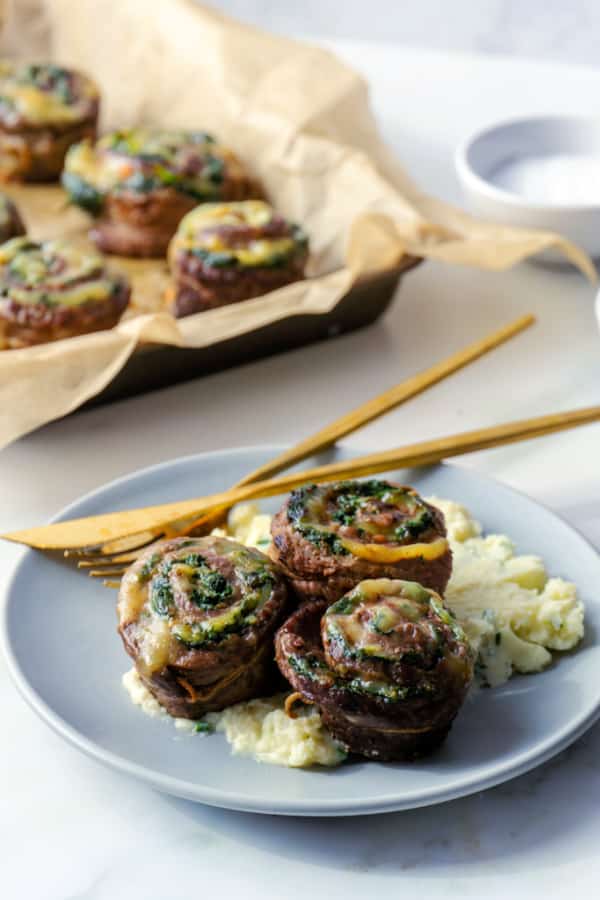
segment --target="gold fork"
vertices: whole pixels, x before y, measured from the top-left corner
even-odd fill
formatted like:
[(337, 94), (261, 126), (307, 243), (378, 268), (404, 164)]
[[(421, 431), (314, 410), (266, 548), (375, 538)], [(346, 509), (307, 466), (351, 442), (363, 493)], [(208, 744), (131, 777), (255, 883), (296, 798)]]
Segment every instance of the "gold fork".
[[(331, 446), (337, 441), (432, 386), (502, 344), (534, 323), (534, 315), (525, 315), (422, 372), (411, 377), (358, 407), (247, 475), (234, 487), (240, 487), (256, 483), (277, 474), (283, 470)], [(67, 547), (64, 551), (66, 556), (76, 557), (80, 568), (88, 569), (92, 577), (112, 577), (121, 575), (124, 570), (147, 546), (162, 538), (192, 533), (205, 533), (224, 521), (232, 503), (199, 515), (199, 509), (192, 514), (162, 522), (144, 531), (111, 538), (94, 545)], [(22, 533), (3, 536), (8, 539), (29, 543)]]
[(3, 535), (7, 539), (43, 550), (61, 550), (66, 546), (85, 546), (99, 541), (102, 537), (111, 540), (139, 532), (143, 524), (158, 528), (161, 522), (172, 519), (177, 515), (191, 515), (193, 510), (204, 514), (245, 501), (280, 495), (309, 482), (325, 482), (371, 475), (403, 468), (431, 465), (450, 457), (530, 439), (600, 421), (600, 405), (582, 409), (566, 411), (443, 437), (368, 455), (340, 461), (298, 472), (290, 473), (211, 495), (190, 500), (72, 520)]
[[(331, 446), (341, 439), (415, 396), (509, 340), (533, 324), (536, 318), (528, 313), (424, 371), (409, 378), (339, 418), (314, 434), (251, 472), (233, 486), (240, 487), (266, 479)], [(78, 568), (86, 569), (91, 577), (108, 579), (120, 576), (142, 551), (157, 540), (189, 534), (199, 535), (208, 533), (225, 522), (230, 506), (202, 516), (168, 523), (160, 533), (152, 532), (132, 542), (128, 537), (124, 547), (119, 541), (115, 547), (105, 544), (98, 550), (65, 550), (65, 556), (72, 555), (78, 557)]]

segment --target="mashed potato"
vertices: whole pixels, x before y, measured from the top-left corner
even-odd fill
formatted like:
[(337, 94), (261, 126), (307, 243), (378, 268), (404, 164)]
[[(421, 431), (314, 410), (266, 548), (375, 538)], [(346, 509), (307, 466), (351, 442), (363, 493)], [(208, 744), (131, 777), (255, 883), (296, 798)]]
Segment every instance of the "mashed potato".
[(206, 718), (214, 722), (216, 730), (224, 732), (234, 754), (251, 755), (260, 762), (291, 767), (305, 767), (313, 765), (336, 766), (346, 758), (346, 753), (333, 739), (324, 728), (318, 711), (312, 707), (305, 707), (296, 718), (290, 718), (283, 710), (285, 695), (279, 695), (271, 698), (252, 700), (229, 708), (218, 714), (210, 714)]
[(567, 650), (573, 648), (584, 635), (584, 607), (578, 598), (575, 585), (556, 577), (549, 577), (542, 560), (538, 556), (516, 555), (514, 542), (506, 535), (482, 536), (480, 527), (465, 507), (454, 502), (433, 497), (429, 500), (444, 512), (453, 553), (453, 573), (444, 598), (463, 626), (478, 654), (477, 675), (481, 684), (494, 687), (507, 681), (514, 671), (528, 673), (540, 671), (552, 661), (550, 650)]
[[(461, 623), (477, 654), (477, 680), (481, 686), (495, 687), (506, 682), (515, 671), (525, 673), (539, 672), (552, 661), (551, 650), (569, 650), (578, 644), (584, 634), (584, 606), (578, 598), (575, 585), (557, 577), (549, 577), (542, 560), (538, 556), (516, 555), (515, 543), (506, 535), (482, 535), (482, 528), (465, 507), (455, 502), (433, 497), (428, 500), (444, 512), (454, 559), (453, 572), (444, 599)], [(175, 727), (190, 732), (215, 730), (223, 732), (234, 754), (250, 755), (260, 762), (293, 767), (317, 765), (334, 766), (345, 760), (345, 753), (324, 728), (318, 710), (306, 707), (296, 719), (288, 718), (283, 709), (284, 695), (237, 704), (221, 712), (207, 715), (201, 723), (175, 718)], [(270, 543), (271, 516), (261, 513), (256, 504), (243, 504), (233, 510), (229, 520), (229, 535), (241, 543), (266, 551)], [(133, 668), (123, 676), (123, 684), (133, 702), (149, 715), (162, 718), (171, 718), (142, 683)], [(217, 528), (214, 533), (226, 534)]]
[(198, 731), (198, 723), (188, 719), (172, 717), (159, 703), (156, 699), (144, 685), (136, 669), (132, 668), (122, 676), (122, 684), (134, 705), (139, 706), (144, 713), (150, 717), (173, 721), (176, 729), (183, 731), (194, 732)]

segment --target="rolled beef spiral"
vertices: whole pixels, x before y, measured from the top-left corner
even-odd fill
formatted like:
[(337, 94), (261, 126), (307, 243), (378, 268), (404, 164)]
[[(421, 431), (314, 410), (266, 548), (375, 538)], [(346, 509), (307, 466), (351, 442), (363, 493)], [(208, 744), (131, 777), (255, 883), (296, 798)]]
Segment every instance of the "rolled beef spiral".
[(261, 200), (224, 204), (207, 204), (197, 207), (183, 219), (169, 249), (169, 262), (174, 281), (174, 287), (169, 297), (174, 315), (181, 317), (212, 308), (256, 297), (303, 278), (308, 252), (308, 239), (300, 227), (289, 222)]
[(436, 593), (415, 583), (401, 580), (377, 579), (362, 581), (329, 608), (323, 601), (304, 604), (281, 627), (276, 636), (276, 657), (280, 670), (305, 701), (318, 706), (324, 723), (335, 738), (351, 752), (378, 760), (406, 760), (420, 757), (432, 751), (444, 740), (462, 704), (473, 677), (473, 656), (464, 633)]
[(150, 548), (130, 567), (123, 577), (118, 602), (119, 629), (125, 648), (134, 661), (143, 682), (168, 712), (177, 717), (195, 718), (273, 690), (279, 676), (274, 662), (273, 635), (286, 612), (287, 594), (285, 582), (274, 564), (261, 552), (225, 538), (209, 536), (201, 538), (175, 538)]
[(140, 129), (112, 132), (94, 143), (86, 140), (70, 149), (61, 181), (72, 201), (97, 218), (89, 236), (103, 252), (139, 257), (159, 257), (164, 255), (182, 217), (199, 203), (222, 200), (235, 200), (261, 196), (261, 190), (232, 151), (218, 144), (212, 136), (198, 131), (157, 131)]
[(320, 599), (333, 602), (360, 581), (369, 578), (399, 578), (414, 581), (443, 594), (451, 574), (452, 560), (443, 515), (438, 509), (424, 501), (414, 489), (378, 479), (348, 481), (326, 484), (308, 484), (294, 491), (274, 518), (272, 524), (272, 556), (287, 574), (296, 593), (303, 600)]
[(2, 62), (0, 66), (0, 178), (30, 181), (46, 181), (59, 179), (66, 153), (71, 145), (86, 138), (95, 138), (99, 107), (99, 92), (93, 81), (83, 73), (51, 64), (30, 64)]
[(62, 240), (38, 242), (19, 236), (0, 245), (0, 349), (15, 349), (110, 328), (117, 323), (129, 300), (130, 288), (125, 278), (106, 269), (104, 259), (98, 254)]

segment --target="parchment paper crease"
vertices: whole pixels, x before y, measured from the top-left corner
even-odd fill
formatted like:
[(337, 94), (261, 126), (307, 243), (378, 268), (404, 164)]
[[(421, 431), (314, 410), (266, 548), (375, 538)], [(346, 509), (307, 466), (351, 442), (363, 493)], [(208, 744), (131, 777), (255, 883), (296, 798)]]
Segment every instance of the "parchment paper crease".
[[(304, 225), (311, 238), (310, 278), (259, 299), (175, 321), (162, 309), (162, 294), (167, 278), (165, 264), (114, 260), (132, 276), (135, 304), (131, 315), (113, 330), (28, 349), (0, 353), (0, 446), (74, 409), (109, 383), (141, 341), (200, 347), (244, 333), (292, 313), (330, 311), (358, 277), (393, 266), (407, 253), (490, 270), (502, 270), (548, 247), (558, 248), (591, 279), (594, 267), (581, 251), (557, 235), (484, 223), (418, 191), (380, 139), (369, 105), (367, 86), (360, 76), (327, 51), (250, 28), (189, 0), (2, 0), (1, 53), (24, 59), (50, 59), (81, 68), (97, 79), (103, 92), (102, 128), (136, 124), (207, 129), (234, 148), (261, 179), (275, 207)], [(33, 234), (40, 237), (67, 233), (83, 239), (88, 221), (79, 211), (64, 208), (64, 196), (57, 187), (11, 189)]]

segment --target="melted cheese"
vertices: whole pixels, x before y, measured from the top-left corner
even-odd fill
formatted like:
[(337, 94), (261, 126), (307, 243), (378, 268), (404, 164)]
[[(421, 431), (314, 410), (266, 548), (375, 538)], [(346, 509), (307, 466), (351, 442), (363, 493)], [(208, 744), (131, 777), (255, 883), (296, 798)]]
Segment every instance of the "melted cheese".
[(274, 213), (270, 205), (262, 201), (250, 201), (223, 203), (202, 204), (186, 215), (181, 222), (171, 248), (170, 255), (179, 250), (187, 251), (204, 250), (208, 253), (225, 253), (234, 258), (243, 266), (251, 267), (271, 264), (273, 259), (284, 258), (294, 253), (298, 242), (291, 236), (271, 238), (258, 238), (247, 242), (244, 246), (234, 247), (228, 244), (227, 237), (212, 230), (221, 226), (263, 228), (272, 220)]
[(220, 225), (237, 226), (241, 225), (256, 228), (262, 228), (269, 224), (273, 216), (273, 208), (264, 201), (253, 200), (239, 202), (202, 204), (194, 209), (183, 218), (179, 230), (179, 236), (184, 240), (193, 242), (198, 231)]
[(9, 81), (0, 85), (0, 91), (1, 95), (10, 99), (14, 104), (17, 110), (30, 121), (38, 123), (70, 122), (79, 117), (78, 112), (73, 107), (68, 106), (55, 95), (50, 92), (40, 90), (33, 86), (14, 83)]
[(172, 637), (168, 621), (154, 617), (149, 621), (140, 633), (140, 655), (141, 663), (149, 673), (161, 670), (168, 664), (169, 660)]
[(0, 97), (6, 97), (15, 108), (18, 114), (35, 125), (69, 124), (79, 121), (87, 112), (89, 100), (97, 96), (97, 90), (92, 80), (80, 75), (78, 77), (79, 98), (73, 103), (68, 103), (57, 94), (49, 90), (43, 90), (32, 84), (23, 83), (14, 76), (19, 73), (9, 65), (3, 64), (0, 76)]
[(147, 595), (147, 591), (145, 585), (140, 582), (137, 571), (132, 571), (128, 569), (122, 578), (117, 607), (119, 622), (124, 626), (137, 619), (146, 601)]
[(130, 177), (136, 170), (135, 165), (125, 157), (108, 153), (98, 153), (94, 145), (88, 138), (70, 147), (65, 162), (65, 171), (79, 177), (101, 191), (106, 191)]
[[(11, 299), (22, 304), (43, 303), (50, 306), (75, 307), (90, 302), (107, 300), (112, 294), (114, 283), (111, 279), (102, 276), (103, 258), (98, 254), (61, 240), (33, 244), (27, 236), (10, 239), (0, 246), (0, 266), (11, 266), (5, 286)], [(58, 259), (61, 265), (58, 274), (53, 272)]]
[(409, 559), (422, 558), (428, 561), (435, 560), (447, 552), (449, 544), (445, 538), (439, 538), (429, 543), (417, 543), (393, 547), (383, 544), (366, 544), (346, 538), (340, 538), (342, 545), (354, 556), (376, 563), (394, 563)]

